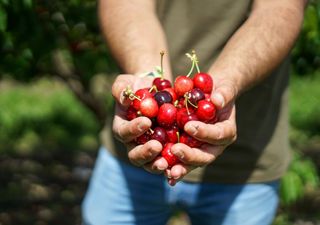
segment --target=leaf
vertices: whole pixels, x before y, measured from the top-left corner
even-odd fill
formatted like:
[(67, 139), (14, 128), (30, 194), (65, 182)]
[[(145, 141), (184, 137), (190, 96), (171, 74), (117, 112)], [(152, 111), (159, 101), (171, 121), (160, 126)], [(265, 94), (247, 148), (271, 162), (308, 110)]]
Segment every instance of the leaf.
[(2, 32), (6, 30), (7, 26), (7, 14), (5, 10), (5, 9), (0, 6), (0, 31), (2, 31)]
[(295, 173), (291, 171), (290, 171), (282, 178), (281, 183), (280, 189), (281, 201), (284, 203), (282, 204), (288, 205), (294, 202), (300, 198), (303, 194), (303, 185), (302, 181), (299, 176)]
[(29, 9), (32, 8), (33, 2), (32, 0), (23, 0), (24, 7)]

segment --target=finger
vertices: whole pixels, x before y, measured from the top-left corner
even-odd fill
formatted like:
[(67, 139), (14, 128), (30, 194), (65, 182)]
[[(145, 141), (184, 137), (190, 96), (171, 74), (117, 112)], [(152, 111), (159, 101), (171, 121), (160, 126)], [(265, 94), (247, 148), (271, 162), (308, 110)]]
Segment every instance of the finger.
[(234, 101), (238, 94), (238, 90), (237, 90), (236, 86), (232, 80), (228, 79), (218, 79), (220, 80), (215, 80), (216, 86), (216, 87), (213, 92), (212, 91), (211, 98), (212, 102), (216, 105), (218, 109), (220, 109), (224, 107), (230, 103)]
[(131, 101), (124, 95), (126, 88), (131, 87), (134, 85), (134, 76), (132, 75), (118, 75), (112, 86), (112, 94), (115, 99), (122, 105), (126, 106), (130, 104)]
[[(187, 165), (196, 166), (204, 166), (210, 163), (216, 159), (221, 152), (219, 148), (221, 146), (211, 146), (209, 150), (207, 146), (208, 145), (204, 145), (204, 148), (198, 149), (200, 148), (192, 148), (184, 144), (180, 143), (179, 143), (172, 146), (171, 151), (174, 155), (178, 157), (180, 161)], [(172, 171), (171, 172), (171, 176), (173, 176)]]
[(214, 124), (206, 124), (202, 122), (198, 121), (191, 121), (186, 124), (184, 128), (187, 133), (197, 139), (204, 142), (214, 145), (228, 145), (235, 141), (236, 139), (237, 133), (236, 124), (234, 119), (228, 119), (221, 122), (218, 122)]
[(177, 164), (172, 167), (170, 171), (170, 177), (167, 176), (168, 184), (172, 186), (177, 185), (175, 184), (182, 180), (185, 175), (186, 175), (194, 169), (197, 168), (193, 166), (189, 166), (184, 164)]
[(161, 143), (155, 140), (150, 140), (152, 141), (149, 141), (143, 145), (139, 145), (132, 148), (128, 153), (129, 160), (135, 165), (141, 167), (139, 166), (144, 166), (145, 164), (150, 162), (154, 160), (160, 153), (162, 149), (162, 147)]
[(116, 138), (122, 142), (125, 143), (131, 142), (131, 141), (145, 133), (151, 126), (152, 124), (151, 120), (146, 117), (138, 117), (130, 121), (124, 119), (120, 116), (119, 115), (115, 115), (113, 122), (113, 131)]
[(167, 161), (162, 157), (158, 156), (155, 160), (151, 162), (144, 165), (144, 169), (151, 173), (160, 174), (165, 172), (166, 170), (167, 172), (168, 165)]

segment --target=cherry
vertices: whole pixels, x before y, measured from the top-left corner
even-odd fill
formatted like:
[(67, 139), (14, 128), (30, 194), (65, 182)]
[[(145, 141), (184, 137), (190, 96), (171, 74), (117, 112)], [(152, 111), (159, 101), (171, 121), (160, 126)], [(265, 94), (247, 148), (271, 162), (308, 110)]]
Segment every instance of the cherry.
[(198, 107), (196, 111), (196, 114), (199, 119), (199, 120), (204, 121), (206, 122), (211, 120), (215, 117), (216, 113), (216, 109), (214, 104), (210, 101), (204, 100), (202, 100), (198, 102)]
[(168, 168), (170, 168), (176, 164), (180, 162), (179, 158), (176, 156), (172, 154), (171, 149), (174, 144), (175, 143), (167, 143), (164, 147), (162, 151), (161, 152), (162, 157), (164, 157), (168, 164)]
[(161, 91), (157, 92), (154, 96), (154, 97), (158, 104), (160, 106), (165, 103), (171, 103), (172, 101), (172, 97), (170, 93), (166, 91)]
[(171, 87), (172, 88), (167, 88), (163, 89), (163, 91), (167, 91), (169, 94), (170, 92), (170, 94), (172, 98), (172, 103), (173, 103), (177, 100), (177, 96), (173, 88)]
[(144, 98), (146, 99), (141, 100), (140, 104), (140, 108), (139, 109), (142, 115), (151, 118), (156, 117), (158, 113), (159, 109), (158, 105), (156, 101), (156, 100), (151, 97)]
[(166, 79), (158, 77), (159, 78), (155, 78), (153, 81), (153, 85), (155, 85), (158, 91), (164, 90), (166, 88), (170, 88), (172, 86), (170, 81)]
[(138, 117), (139, 115), (138, 116), (138, 111), (131, 105), (130, 105), (126, 112), (126, 118), (130, 121)]
[(153, 131), (152, 136), (151, 134), (151, 139), (153, 139), (159, 141), (163, 146), (167, 143), (168, 139), (166, 130), (164, 128), (160, 127), (156, 127)]
[(135, 139), (135, 142), (140, 145), (143, 144), (144, 144), (149, 141), (151, 136), (149, 131), (146, 132), (140, 136)]
[(166, 129), (167, 134), (168, 142), (175, 143), (179, 142), (178, 141), (178, 137), (177, 132), (179, 132), (179, 130), (177, 126), (175, 125), (174, 125), (171, 127)]
[(194, 85), (192, 79), (187, 76), (178, 76), (175, 81), (174, 85), (174, 89), (177, 95), (180, 96), (184, 96), (185, 93), (193, 89)]
[(200, 72), (200, 73), (195, 74), (194, 79), (193, 77), (194, 86), (200, 89), (205, 93), (211, 93), (213, 88), (213, 82), (212, 78), (209, 74)]
[(197, 121), (198, 119), (197, 115), (196, 115), (192, 109), (187, 110), (186, 108), (182, 108), (178, 110), (177, 115), (177, 124), (180, 129), (183, 129), (185, 124), (189, 121)]
[(148, 97), (152, 97), (152, 94), (150, 93), (148, 88), (143, 88), (145, 89), (141, 89), (137, 90), (133, 96), (134, 96), (134, 101), (133, 99), (132, 106), (137, 110), (141, 109), (140, 108), (141, 100), (142, 100)]
[(186, 94), (186, 96), (190, 102), (194, 105), (197, 105), (198, 101), (199, 101), (205, 98), (205, 95), (202, 90), (198, 88), (195, 88), (193, 89)]
[(160, 106), (157, 118), (157, 121), (160, 126), (169, 127), (173, 125), (176, 121), (177, 114), (177, 110), (175, 106), (169, 103), (164, 103), (164, 104)]
[(197, 148), (202, 147), (200, 146), (204, 143), (194, 138), (186, 133), (182, 133), (180, 137), (180, 143), (183, 143), (193, 148)]

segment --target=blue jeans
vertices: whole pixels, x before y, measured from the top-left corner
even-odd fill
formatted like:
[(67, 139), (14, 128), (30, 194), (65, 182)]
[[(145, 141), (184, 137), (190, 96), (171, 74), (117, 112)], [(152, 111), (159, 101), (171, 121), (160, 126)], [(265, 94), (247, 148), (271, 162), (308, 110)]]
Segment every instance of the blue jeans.
[(124, 163), (115, 158), (102, 147), (99, 152), (89, 187), (82, 205), (83, 225), (164, 225), (176, 210), (184, 210), (188, 215), (192, 224), (197, 225), (264, 225), (272, 223), (278, 204), (278, 181), (264, 183), (236, 185), (231, 184), (197, 183), (179, 182), (176, 186), (172, 187), (168, 185), (164, 176), (151, 174), (142, 169)]

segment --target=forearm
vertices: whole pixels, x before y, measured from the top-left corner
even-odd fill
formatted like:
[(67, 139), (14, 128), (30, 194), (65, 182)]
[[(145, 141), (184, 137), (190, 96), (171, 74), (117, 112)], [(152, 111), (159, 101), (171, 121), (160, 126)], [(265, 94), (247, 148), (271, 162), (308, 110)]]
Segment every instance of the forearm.
[(160, 51), (164, 50), (166, 54), (164, 58), (164, 65), (165, 77), (170, 79), (171, 75), (168, 52), (164, 33), (158, 20), (155, 11), (155, 0), (141, 0), (137, 1), (119, 0), (100, 0), (99, 5), (99, 15), (102, 31), (111, 50), (115, 58), (125, 73), (132, 74), (137, 74), (155, 70), (154, 67), (160, 64)]
[(236, 92), (239, 94), (263, 79), (280, 63), (289, 52), (293, 45), (297, 37), (303, 20), (304, 2), (301, 0), (271, 0), (267, 1), (261, 0), (256, 0), (251, 14), (247, 20), (231, 38), (208, 72), (219, 79), (231, 79), (236, 85)]

